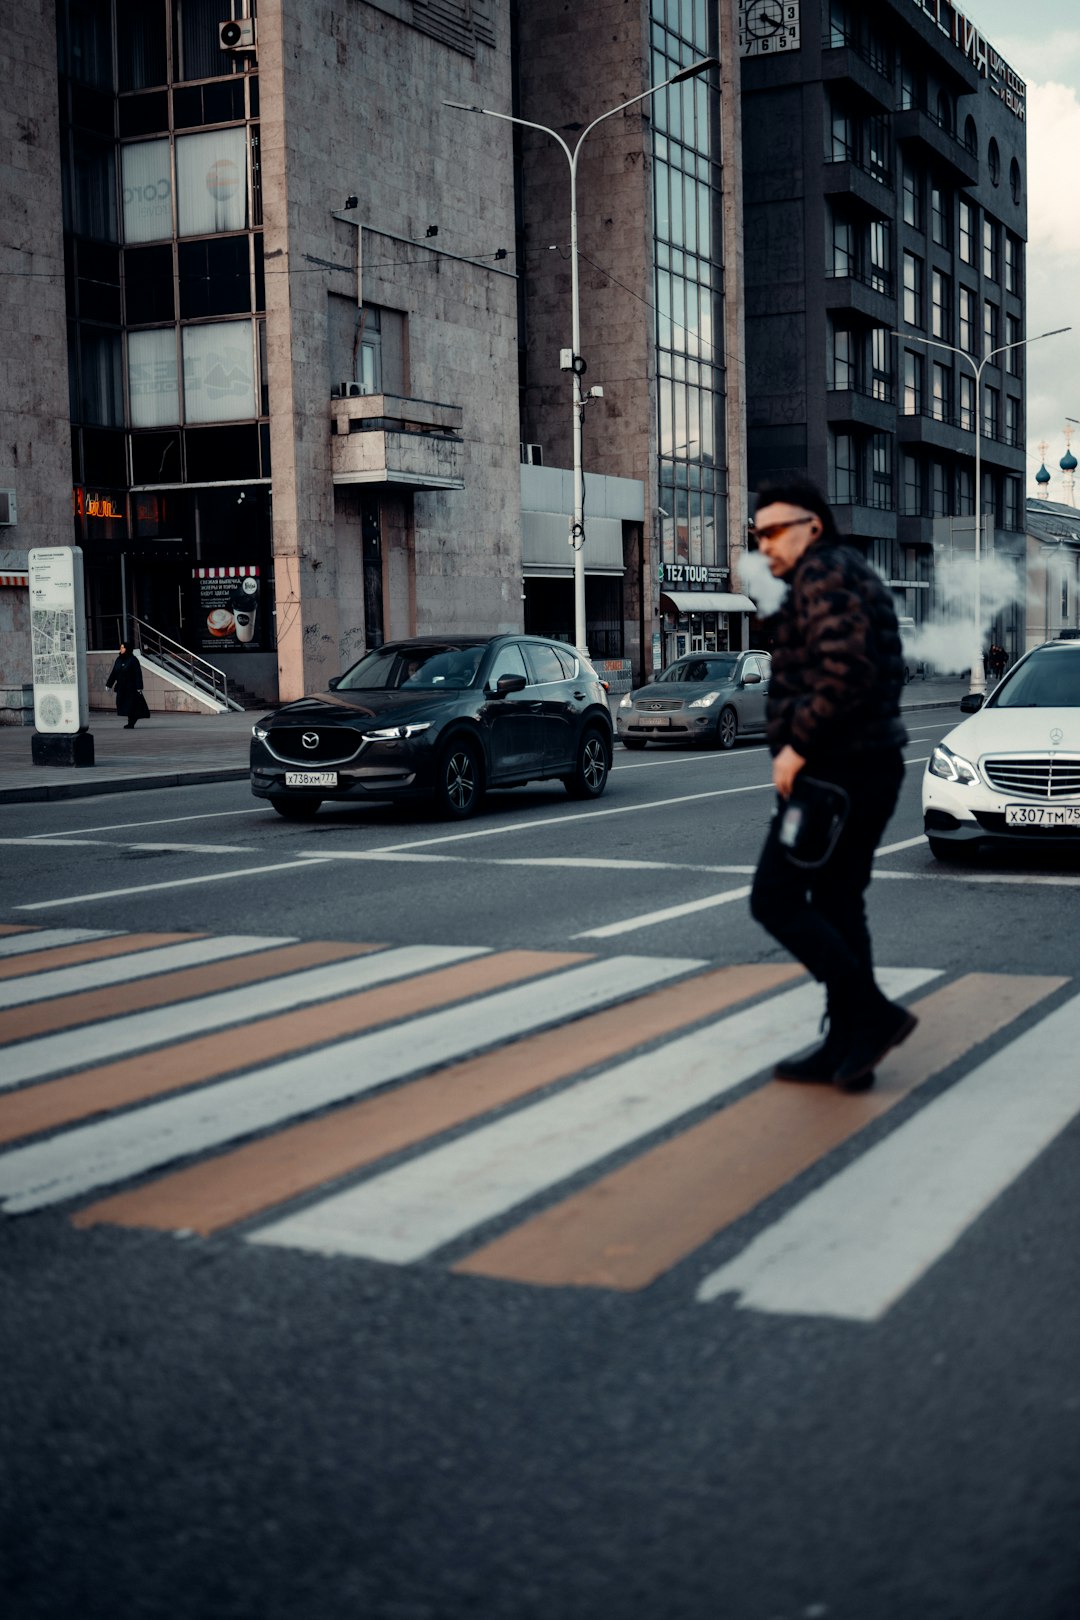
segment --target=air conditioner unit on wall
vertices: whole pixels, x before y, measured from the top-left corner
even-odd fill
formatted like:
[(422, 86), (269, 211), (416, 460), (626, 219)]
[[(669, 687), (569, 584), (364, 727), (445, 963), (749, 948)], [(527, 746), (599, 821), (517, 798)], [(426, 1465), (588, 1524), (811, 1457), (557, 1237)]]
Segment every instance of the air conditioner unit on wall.
[(219, 23), (219, 42), (221, 50), (238, 51), (250, 51), (255, 49), (255, 21), (250, 18), (240, 18)]
[(17, 521), (16, 492), (14, 489), (0, 489), (0, 527), (16, 525)]
[(353, 381), (342, 381), (333, 385), (331, 389), (331, 398), (340, 398), (360, 397), (362, 393), (362, 388), (360, 383)]
[(543, 448), (541, 444), (520, 442), (521, 461), (526, 464), (543, 466)]

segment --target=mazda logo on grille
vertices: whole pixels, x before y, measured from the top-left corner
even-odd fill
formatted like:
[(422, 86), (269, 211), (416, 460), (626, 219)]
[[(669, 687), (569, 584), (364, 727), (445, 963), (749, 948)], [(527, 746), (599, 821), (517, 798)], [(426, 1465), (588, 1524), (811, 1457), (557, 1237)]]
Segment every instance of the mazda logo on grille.
[(303, 747), (308, 750), (313, 750), (317, 748), (319, 744), (319, 735), (315, 732), (304, 732), (301, 739)]

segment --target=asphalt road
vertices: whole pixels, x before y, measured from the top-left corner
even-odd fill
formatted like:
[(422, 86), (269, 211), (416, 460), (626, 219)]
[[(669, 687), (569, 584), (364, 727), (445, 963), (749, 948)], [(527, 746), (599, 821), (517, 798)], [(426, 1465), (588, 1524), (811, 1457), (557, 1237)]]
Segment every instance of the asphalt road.
[(307, 827), (284, 822), (235, 783), (3, 809), (0, 957), (0, 1605), (4, 1619), (559, 1620), (1060, 1620), (1080, 1613), (1076, 1260), (1080, 939), (1072, 923), (1080, 862), (1066, 855), (983, 858), (975, 869), (938, 867), (920, 836), (920, 763), (953, 716), (911, 714), (908, 783), (879, 855), (870, 908), (880, 974), (920, 1012), (921, 1026), (863, 1099), (770, 1084), (773, 1057), (813, 1038), (820, 998), (748, 917), (745, 893), (771, 804), (766, 751), (618, 753), (607, 795), (584, 807), (553, 786), (492, 796), (478, 821), (454, 827), (391, 808), (326, 809)]

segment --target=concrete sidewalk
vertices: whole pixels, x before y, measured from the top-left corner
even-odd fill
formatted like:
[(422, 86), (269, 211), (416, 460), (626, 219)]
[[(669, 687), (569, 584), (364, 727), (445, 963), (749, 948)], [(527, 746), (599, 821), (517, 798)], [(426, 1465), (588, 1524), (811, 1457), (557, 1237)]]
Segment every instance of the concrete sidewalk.
[[(247, 778), (250, 729), (263, 711), (254, 710), (247, 713), (210, 714), (154, 713), (129, 732), (115, 712), (93, 711), (90, 728), (95, 747), (95, 765), (84, 769), (33, 765), (31, 754), (32, 727), (0, 727), (0, 803), (33, 802)], [(900, 703), (904, 711), (956, 708), (968, 687), (965, 678), (915, 679), (904, 689)], [(619, 699), (611, 699), (613, 713)]]

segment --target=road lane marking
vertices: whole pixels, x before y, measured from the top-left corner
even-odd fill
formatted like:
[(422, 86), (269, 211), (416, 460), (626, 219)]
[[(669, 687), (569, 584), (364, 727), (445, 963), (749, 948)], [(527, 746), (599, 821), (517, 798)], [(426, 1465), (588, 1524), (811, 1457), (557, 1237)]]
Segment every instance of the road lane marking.
[(947, 870), (914, 872), (882, 870), (874, 872), (874, 881), (885, 879), (908, 881), (927, 881), (982, 885), (1002, 884), (1015, 886), (1056, 887), (1070, 888), (1080, 886), (1080, 876), (1063, 874), (967, 872)]
[(875, 859), (911, 848), (927, 844), (926, 834), (920, 834), (916, 836), (888, 845), (879, 846), (875, 851)]
[(879, 1066), (876, 1089), (859, 1097), (845, 1096), (828, 1087), (768, 1084), (534, 1217), (459, 1261), (454, 1270), (546, 1286), (589, 1286), (633, 1290), (645, 1287), (874, 1120), (883, 1116), (923, 1083), (1069, 982), (1063, 977), (1022, 978), (977, 973), (948, 985), (913, 1004), (921, 1022), (911, 1038)]
[(115, 936), (119, 931), (82, 928), (58, 928), (12, 933), (0, 939), (0, 958), (49, 950), (59, 946)]
[(532, 985), (502, 991), (411, 1020), (406, 1034), (396, 1025), (339, 1042), (330, 1063), (321, 1048), (217, 1084), (0, 1154), (0, 1196), (11, 1213), (20, 1213), (54, 1204), (327, 1107), (543, 1027), (553, 1025), (624, 998), (630, 978), (644, 989), (700, 969), (697, 959), (613, 957), (554, 973), (539, 996)]
[(729, 966), (651, 992), (568, 1025), (524, 1038), (514, 1045), (512, 1063), (501, 1048), (413, 1082), (404, 1087), (346, 1107), (89, 1206), (73, 1218), (79, 1227), (100, 1222), (211, 1233), (251, 1217), (554, 1083), (568, 1079), (599, 1064), (758, 995), (774, 991), (802, 973), (795, 965)]
[(737, 1258), (705, 1277), (696, 1294), (702, 1303), (733, 1292), (739, 1308), (875, 1322), (960, 1239), (974, 1221), (1020, 1176), (1080, 1112), (1075, 1066), (1061, 1058), (1080, 1049), (1080, 997), (1073, 998), (957, 1082), (950, 1090), (808, 1196), (751, 1243)]
[(709, 865), (700, 863), (641, 860), (629, 858), (555, 857), (510, 857), (398, 852), (336, 851), (319, 859), (366, 861), (385, 863), (453, 864), (478, 866), (523, 867), (642, 871), (685, 871), (716, 874), (752, 874), (757, 868), (751, 865)]
[(34, 836), (34, 842), (52, 841), (84, 833), (90, 834), (108, 831), (176, 824), (202, 819), (221, 819), (238, 816), (266, 815), (266, 808), (264, 804), (240, 810), (196, 813), (184, 815), (148, 819), (81, 829), (66, 829), (51, 833), (45, 832)]
[[(709, 1024), (667, 1044), (661, 1053), (646, 1053), (426, 1153), (355, 1187), (325, 1198), (250, 1235), (251, 1242), (357, 1256), (401, 1264), (421, 1260), (467, 1232), (730, 1091), (784, 1054), (815, 1020), (822, 1004), (819, 986), (809, 983)], [(934, 970), (894, 970), (888, 982), (913, 987), (935, 976)]]
[(79, 903), (86, 903), (175, 888), (222, 881), (273, 872), (301, 869), (320, 857), (309, 858), (251, 868), (244, 868), (134, 886), (18, 905), (12, 908), (19, 911), (34, 911)]
[[(317, 944), (230, 961), (211, 970), (187, 970), (164, 982), (156, 980), (137, 986), (147, 998), (160, 985), (154, 1000), (144, 999), (142, 1011), (120, 992), (115, 1007), (103, 1006), (100, 995), (52, 1006), (47, 1029), (55, 1032), (61, 1017), (71, 1028), (25, 1040), (5, 1051), (0, 1087), (11, 1087), (78, 1068), (80, 1072), (96, 1064), (111, 1063), (131, 1053), (244, 1024), (248, 1020), (335, 998), (489, 953), (482, 947), (417, 946), (386, 949), (369, 943), (340, 947), (346, 960), (319, 965), (318, 951), (332, 954), (335, 947)], [(89, 1017), (105, 1021), (87, 1025)]]
[(25, 975), (0, 983), (0, 1009), (7, 1010), (40, 1001), (118, 985), (127, 985), (133, 980), (170, 973), (189, 966), (204, 966), (229, 958), (296, 942), (292, 937), (269, 938), (256, 935), (233, 935), (208, 938), (198, 934), (129, 935), (128, 950), (120, 956), (110, 951), (108, 959), (84, 962), (44, 974)]
[(748, 897), (751, 891), (750, 886), (742, 886), (721, 893), (674, 905), (618, 922), (582, 931), (569, 937), (576, 939), (596, 939), (609, 938), (693, 914)]
[(451, 961), (427, 973), (385, 979), (377, 985), (339, 998), (245, 1022), (236, 1042), (230, 1043), (195, 1026), (189, 1039), (171, 1046), (165, 1065), (159, 1052), (142, 1054), (15, 1093), (0, 1100), (0, 1141), (10, 1141), (209, 1082), (243, 1068), (269, 1064), (281, 1058), (423, 1012), (537, 976), (583, 959), (579, 954), (460, 952), (458, 962)]

